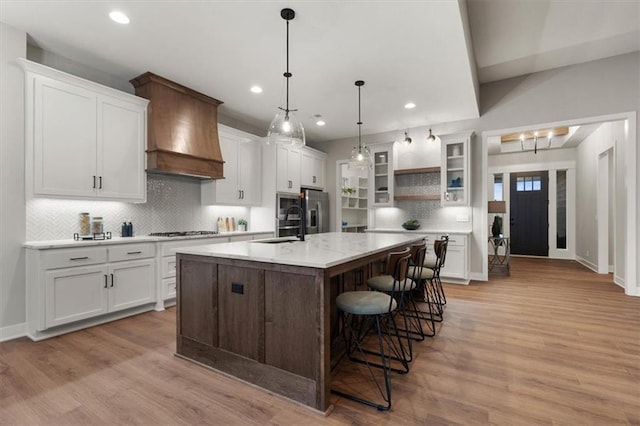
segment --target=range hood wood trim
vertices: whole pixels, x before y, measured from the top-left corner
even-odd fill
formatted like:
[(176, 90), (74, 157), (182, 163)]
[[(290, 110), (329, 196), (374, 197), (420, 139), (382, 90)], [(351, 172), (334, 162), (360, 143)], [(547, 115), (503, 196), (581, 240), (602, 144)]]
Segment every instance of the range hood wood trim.
[(147, 167), (148, 172), (179, 174), (204, 178), (218, 179), (223, 178), (223, 160), (219, 142), (217, 123), (217, 107), (223, 102), (149, 72), (147, 72), (129, 81), (135, 88), (136, 95), (150, 100), (148, 112)]

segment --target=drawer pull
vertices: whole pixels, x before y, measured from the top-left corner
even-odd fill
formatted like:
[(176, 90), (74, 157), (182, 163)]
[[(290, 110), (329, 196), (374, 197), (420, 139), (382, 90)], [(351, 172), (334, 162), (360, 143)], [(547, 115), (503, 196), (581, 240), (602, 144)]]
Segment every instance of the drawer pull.
[(143, 251), (134, 251), (132, 252), (127, 252), (128, 255), (139, 254), (143, 253), (141, 252)]
[(69, 259), (70, 261), (87, 260), (90, 258), (87, 256), (83, 256), (85, 257), (74, 257)]

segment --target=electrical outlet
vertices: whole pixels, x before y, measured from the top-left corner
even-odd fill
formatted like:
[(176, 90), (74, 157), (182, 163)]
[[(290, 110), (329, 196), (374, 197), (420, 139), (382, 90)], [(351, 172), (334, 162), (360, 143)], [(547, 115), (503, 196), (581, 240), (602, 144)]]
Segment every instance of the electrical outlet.
[(456, 221), (459, 222), (469, 222), (469, 215), (467, 214), (460, 214), (456, 216)]
[(590, 251), (588, 250), (586, 250), (586, 256), (588, 257), (590, 255)]

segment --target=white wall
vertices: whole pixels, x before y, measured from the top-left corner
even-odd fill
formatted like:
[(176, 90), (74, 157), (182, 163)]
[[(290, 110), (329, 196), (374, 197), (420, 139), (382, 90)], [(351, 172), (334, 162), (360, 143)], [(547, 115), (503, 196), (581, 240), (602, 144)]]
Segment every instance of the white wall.
[(21, 68), (15, 62), (15, 58), (26, 56), (26, 33), (14, 29), (0, 22), (0, 98), (0, 341), (21, 334), (21, 325), (25, 320), (25, 266), (22, 245), (25, 235), (24, 164), (24, 76)]
[[(499, 129), (533, 126), (542, 123), (553, 123), (640, 110), (640, 52), (633, 53), (537, 73), (482, 85), (480, 89), (481, 115), (479, 119), (437, 124), (431, 126), (435, 134), (454, 133), (467, 130), (474, 130), (479, 134)], [(480, 148), (482, 141), (477, 136), (472, 151), (472, 183), (473, 235), (471, 239), (471, 272), (476, 277), (481, 276), (485, 262), (484, 251), (486, 233), (484, 216), (486, 211), (486, 172), (482, 166), (485, 160), (485, 154)], [(335, 179), (335, 161), (347, 158), (355, 139), (349, 138), (315, 145), (329, 154), (327, 174), (328, 180)], [(365, 136), (366, 143), (394, 141), (397, 131), (382, 134)], [(636, 150), (640, 132), (636, 132), (631, 141), (624, 140), (621, 144), (634, 144), (634, 158), (638, 165), (640, 150)], [(640, 220), (636, 214), (635, 249), (635, 258), (640, 253), (638, 232)], [(624, 176), (633, 174), (623, 161), (615, 169)], [(638, 174), (628, 184), (638, 189)], [(412, 135), (418, 131), (426, 132), (427, 128), (410, 129)], [(640, 208), (640, 202), (636, 198), (635, 211)], [(329, 182), (328, 189), (335, 188), (335, 182)], [(618, 215), (625, 211), (624, 206), (616, 211)], [(626, 216), (620, 219), (617, 223), (626, 223)], [(620, 249), (620, 237), (616, 244)], [(636, 277), (635, 288), (639, 288)]]
[(577, 237), (576, 242), (576, 256), (591, 267), (597, 269), (598, 259), (598, 224), (597, 205), (598, 171), (598, 155), (612, 146), (611, 135), (612, 123), (604, 123), (578, 146), (576, 150), (577, 165), (576, 169), (577, 181), (577, 209), (579, 213), (576, 218)]

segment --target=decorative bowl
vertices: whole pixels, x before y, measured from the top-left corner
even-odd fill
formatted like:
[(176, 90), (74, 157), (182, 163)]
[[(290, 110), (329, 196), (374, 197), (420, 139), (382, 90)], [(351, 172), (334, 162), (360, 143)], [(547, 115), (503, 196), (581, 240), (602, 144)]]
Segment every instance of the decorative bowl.
[(403, 222), (402, 227), (406, 230), (415, 230), (419, 228), (420, 227), (420, 223), (416, 222), (408, 221), (404, 223)]

